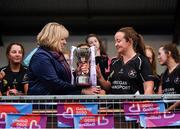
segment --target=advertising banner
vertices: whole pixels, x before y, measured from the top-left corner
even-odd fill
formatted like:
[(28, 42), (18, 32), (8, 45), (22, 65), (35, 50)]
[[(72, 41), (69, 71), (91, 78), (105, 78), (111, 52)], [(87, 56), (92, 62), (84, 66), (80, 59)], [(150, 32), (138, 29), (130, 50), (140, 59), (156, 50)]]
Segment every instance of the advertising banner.
[(175, 112), (177, 113), (156, 113), (144, 114), (140, 114), (140, 125), (143, 127), (162, 127), (169, 126), (167, 127), (172, 126), (180, 126), (180, 112)]
[(42, 129), (46, 128), (47, 117), (46, 115), (32, 114), (8, 114), (6, 120), (6, 128), (17, 129)]
[(0, 106), (0, 128), (5, 128), (5, 120), (8, 113), (32, 113), (32, 104), (26, 103), (1, 103)]
[(98, 112), (98, 104), (88, 103), (64, 103), (62, 104), (58, 104), (57, 108), (58, 114), (58, 127), (74, 127), (74, 123), (73, 119), (75, 114), (85, 115), (90, 114), (97, 114)]
[(74, 115), (74, 125), (75, 129), (80, 129), (89, 128), (93, 129), (92, 128), (98, 129), (96, 128), (100, 129), (104, 129), (102, 128), (109, 129), (114, 129), (114, 119), (113, 115), (108, 115), (98, 114), (96, 115), (85, 115), (87, 116), (81, 115)]
[(159, 112), (163, 112), (165, 111), (165, 107), (164, 102), (159, 101), (157, 102), (150, 102), (146, 101), (144, 102), (127, 102), (123, 103), (124, 110), (125, 114), (125, 117), (126, 121), (139, 121), (139, 114), (142, 113), (150, 113)]

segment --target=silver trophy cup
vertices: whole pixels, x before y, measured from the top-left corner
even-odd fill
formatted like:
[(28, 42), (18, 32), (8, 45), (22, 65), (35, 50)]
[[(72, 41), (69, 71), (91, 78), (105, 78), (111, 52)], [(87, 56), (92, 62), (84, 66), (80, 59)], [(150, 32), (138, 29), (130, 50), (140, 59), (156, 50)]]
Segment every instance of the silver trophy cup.
[[(75, 54), (77, 58), (77, 67), (79, 67), (81, 65), (87, 64), (85, 65), (90, 66), (90, 59), (91, 53), (90, 49), (88, 48), (78, 48), (75, 50)], [(75, 77), (76, 85), (79, 86), (88, 86), (92, 85), (90, 83), (90, 67), (89, 67), (87, 71), (85, 72), (84, 72), (80, 69), (79, 68), (76, 74), (76, 79)]]

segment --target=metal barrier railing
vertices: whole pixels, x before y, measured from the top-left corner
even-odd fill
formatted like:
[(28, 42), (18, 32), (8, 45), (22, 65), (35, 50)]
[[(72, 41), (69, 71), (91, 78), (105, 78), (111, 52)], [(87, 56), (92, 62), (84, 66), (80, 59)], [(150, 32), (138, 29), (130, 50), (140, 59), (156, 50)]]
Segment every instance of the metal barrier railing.
[[(153, 102), (158, 101), (162, 101), (166, 103), (166, 108), (171, 107), (169, 106), (176, 102), (180, 102), (180, 94), (175, 94), (177, 95), (73, 95), (53, 96), (1, 96), (0, 98), (0, 102), (2, 103), (6, 102), (7, 103), (32, 103), (33, 105), (33, 113), (36, 114), (46, 114), (48, 117), (47, 128), (57, 128), (57, 104), (60, 103), (72, 103), (85, 102), (89, 103), (93, 102), (98, 104), (98, 113), (101, 114), (113, 114), (114, 118), (114, 122), (115, 128), (142, 128), (138, 123), (134, 122), (127, 122), (125, 119), (124, 111), (122, 106), (123, 102), (127, 102), (129, 101), (133, 102), (138, 101), (138, 102), (145, 101), (149, 101)], [(172, 110), (175, 111), (180, 111), (180, 107), (176, 107)], [(172, 127), (175, 128), (179, 128), (177, 127)]]

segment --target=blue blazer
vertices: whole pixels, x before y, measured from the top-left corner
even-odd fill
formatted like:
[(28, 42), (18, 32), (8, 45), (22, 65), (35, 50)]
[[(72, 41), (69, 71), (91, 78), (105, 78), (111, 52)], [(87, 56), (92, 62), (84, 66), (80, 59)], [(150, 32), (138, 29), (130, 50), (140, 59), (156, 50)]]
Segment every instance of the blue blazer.
[(55, 95), (80, 94), (81, 92), (81, 90), (76, 87), (77, 86), (71, 84), (71, 80), (69, 78), (68, 80), (68, 75), (65, 70), (63, 65), (57, 59), (53, 57), (51, 53), (47, 50), (41, 47), (40, 46), (36, 52), (35, 52), (30, 61), (28, 74), (29, 80), (29, 87), (28, 94), (33, 95)]

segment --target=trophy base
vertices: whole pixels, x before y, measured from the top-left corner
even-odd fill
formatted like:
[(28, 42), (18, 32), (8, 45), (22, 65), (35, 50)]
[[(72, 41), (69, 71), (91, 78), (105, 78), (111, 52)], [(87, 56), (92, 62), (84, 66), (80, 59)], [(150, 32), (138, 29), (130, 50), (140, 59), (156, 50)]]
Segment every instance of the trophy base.
[(79, 76), (76, 78), (76, 82), (77, 86), (87, 87), (90, 86), (89, 79), (89, 77), (87, 76)]

